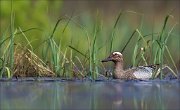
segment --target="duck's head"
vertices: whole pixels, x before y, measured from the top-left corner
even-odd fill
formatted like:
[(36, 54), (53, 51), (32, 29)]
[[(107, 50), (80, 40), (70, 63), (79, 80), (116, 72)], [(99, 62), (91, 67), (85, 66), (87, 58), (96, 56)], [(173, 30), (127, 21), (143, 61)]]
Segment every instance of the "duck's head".
[(119, 52), (112, 52), (110, 55), (110, 56), (103, 60), (101, 61), (104, 62), (113, 61), (115, 63), (119, 62), (123, 62), (123, 55)]

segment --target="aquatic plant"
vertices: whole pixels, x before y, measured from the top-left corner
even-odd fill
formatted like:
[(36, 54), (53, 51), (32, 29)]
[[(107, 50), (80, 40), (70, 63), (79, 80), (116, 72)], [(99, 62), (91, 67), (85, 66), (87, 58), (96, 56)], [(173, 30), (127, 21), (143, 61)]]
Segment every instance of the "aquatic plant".
[[(36, 74), (35, 76), (48, 76), (49, 72), (54, 76), (66, 78), (72, 78), (76, 77), (80, 78), (89, 77), (92, 79), (97, 79), (99, 75), (105, 76), (106, 71), (105, 66), (100, 61), (111, 52), (117, 50), (122, 52), (125, 56), (125, 67), (127, 67), (143, 65), (160, 64), (160, 69), (154, 74), (154, 78), (160, 77), (162, 79), (165, 75), (163, 71), (164, 67), (168, 68), (172, 74), (176, 77), (178, 72), (177, 63), (174, 59), (180, 55), (172, 55), (172, 48), (178, 48), (178, 43), (171, 45), (170, 40), (177, 39), (179, 35), (173, 34), (173, 31), (180, 32), (176, 30), (178, 23), (172, 23), (169, 26), (168, 24), (170, 20), (174, 20), (172, 15), (169, 12), (163, 21), (161, 30), (159, 31), (153, 28), (150, 34), (145, 27), (147, 23), (144, 19), (145, 15), (143, 14), (131, 11), (120, 11), (116, 18), (109, 23), (104, 22), (98, 10), (95, 16), (91, 17), (89, 15), (77, 17), (77, 16), (73, 14), (69, 17), (70, 16), (63, 16), (59, 18), (56, 22), (52, 22), (53, 26), (52, 28), (50, 25), (48, 29), (42, 27), (38, 28), (32, 27), (28, 29), (25, 29), (19, 26), (14, 25), (16, 21), (15, 19), (16, 13), (13, 9), (13, 2), (11, 2), (10, 24), (4, 29), (0, 39), (0, 77), (6, 77), (10, 78), (17, 74), (18, 70), (20, 74), (20, 68), (23, 68), (23, 64), (26, 69), (22, 73), (28, 71), (27, 66), (28, 68), (30, 64), (34, 70)], [(133, 14), (134, 16), (138, 16), (140, 21), (138, 26), (132, 30), (128, 26), (129, 24), (122, 22), (128, 21), (129, 14)], [(42, 36), (34, 36), (33, 30), (37, 30)], [(122, 30), (123, 33), (127, 33), (128, 35), (123, 34), (118, 32)], [(48, 72), (43, 75), (43, 69)], [(77, 19), (81, 18), (83, 20), (81, 22)], [(20, 65), (18, 69), (16, 65)], [(21, 62), (22, 59), (26, 60)]]

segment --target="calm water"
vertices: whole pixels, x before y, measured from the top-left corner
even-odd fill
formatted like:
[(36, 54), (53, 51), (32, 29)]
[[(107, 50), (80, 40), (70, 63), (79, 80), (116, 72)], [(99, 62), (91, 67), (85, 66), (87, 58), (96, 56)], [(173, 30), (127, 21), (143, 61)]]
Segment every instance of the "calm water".
[(57, 81), (0, 81), (0, 110), (17, 109), (63, 109), (73, 109), (71, 110), (78, 109), (89, 110), (98, 109), (96, 110), (105, 109), (118, 109), (116, 110), (123, 109), (135, 109), (139, 110), (152, 109), (172, 109), (180, 109), (180, 86), (179, 88), (180, 81), (177, 80), (173, 81), (120, 81), (116, 80), (106, 81), (97, 81), (93, 82), (89, 81), (62, 81)]

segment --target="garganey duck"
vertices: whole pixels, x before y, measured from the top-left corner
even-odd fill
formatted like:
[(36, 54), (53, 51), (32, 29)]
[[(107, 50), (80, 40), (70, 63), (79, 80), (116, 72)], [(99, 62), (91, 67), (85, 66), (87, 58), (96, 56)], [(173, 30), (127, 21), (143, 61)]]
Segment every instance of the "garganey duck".
[(118, 79), (147, 79), (151, 78), (153, 73), (157, 66), (156, 65), (144, 66), (134, 67), (130, 69), (124, 70), (123, 67), (123, 55), (119, 52), (113, 52), (109, 57), (103, 60), (102, 61), (102, 62), (106, 62), (110, 61), (114, 62), (115, 65), (114, 66), (113, 78)]

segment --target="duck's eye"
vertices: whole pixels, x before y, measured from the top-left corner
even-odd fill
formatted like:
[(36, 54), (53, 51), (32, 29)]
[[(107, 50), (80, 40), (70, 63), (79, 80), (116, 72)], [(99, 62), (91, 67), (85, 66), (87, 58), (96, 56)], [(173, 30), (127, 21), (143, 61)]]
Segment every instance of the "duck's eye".
[(114, 57), (118, 55), (116, 54), (111, 55)]
[(114, 54), (113, 57), (117, 58), (120, 57), (118, 54)]

